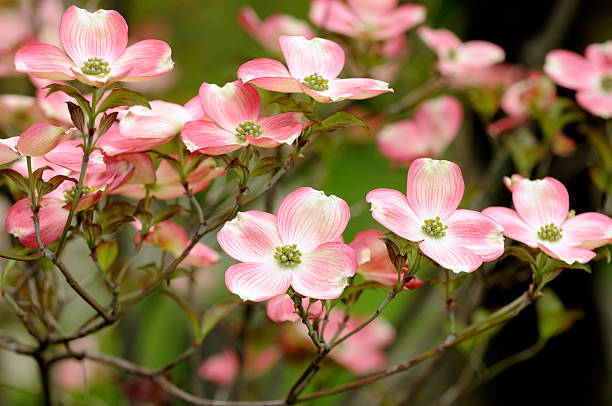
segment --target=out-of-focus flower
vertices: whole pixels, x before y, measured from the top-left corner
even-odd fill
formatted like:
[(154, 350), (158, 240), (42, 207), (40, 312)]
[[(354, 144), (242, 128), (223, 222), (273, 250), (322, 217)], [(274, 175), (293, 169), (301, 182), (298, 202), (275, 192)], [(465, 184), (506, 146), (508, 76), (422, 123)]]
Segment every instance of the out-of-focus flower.
[(530, 71), (526, 78), (513, 84), (505, 91), (501, 101), (501, 107), (508, 116), (493, 123), (489, 127), (489, 132), (496, 135), (515, 127), (523, 122), (529, 117), (532, 112), (536, 111), (540, 112), (545, 111), (553, 104), (557, 97), (556, 89), (552, 81), (537, 71)]
[[(75, 172), (80, 173), (84, 151), (80, 146), (84, 143), (80, 140), (65, 140), (60, 143), (50, 151), (45, 154), (45, 158), (49, 161), (57, 165), (71, 170)], [(104, 154), (98, 149), (94, 149), (90, 155), (86, 173), (102, 173), (106, 171), (106, 164), (104, 158)]]
[(44, 155), (55, 147), (66, 135), (62, 128), (54, 126), (47, 122), (37, 122), (30, 126), (17, 137), (13, 137), (5, 139), (0, 139), (0, 164), (9, 163), (24, 156), (39, 157)]
[(586, 49), (584, 57), (568, 50), (554, 50), (548, 53), (544, 67), (544, 72), (559, 85), (576, 91), (576, 100), (581, 106), (594, 115), (605, 118), (612, 118), (612, 40), (607, 42), (589, 45)]
[(235, 379), (237, 375), (239, 366), (239, 359), (236, 351), (230, 348), (226, 348), (222, 352), (204, 360), (198, 368), (198, 375), (204, 379), (211, 381), (220, 386), (226, 386), (232, 383)]
[(247, 62), (239, 67), (238, 76), (243, 82), (253, 84), (263, 89), (286, 93), (304, 93), (316, 100), (325, 103), (338, 101), (346, 99), (364, 99), (373, 97), (393, 90), (388, 87), (388, 83), (372, 79), (361, 78), (339, 79), (338, 76), (344, 67), (345, 55), (341, 47), (335, 42), (320, 38), (308, 39), (298, 36), (281, 36), (279, 40), (281, 49), (288, 66), (288, 70), (283, 64), (275, 60), (264, 58), (257, 59)]
[[(81, 360), (73, 359), (67, 359), (57, 362), (52, 371), (53, 381), (56, 385), (64, 390), (72, 392), (81, 392), (88, 386), (90, 386), (98, 380), (103, 372), (103, 367), (98, 363), (85, 359)], [(98, 344), (94, 337), (88, 336), (71, 342), (71, 349), (76, 352), (85, 351), (98, 351)]]
[[(5, 223), (5, 228), (7, 232), (17, 237), (23, 246), (30, 248), (39, 248), (32, 218), (33, 214), (30, 205), (31, 203), (29, 198), (25, 198), (16, 202), (9, 210), (6, 216)], [(63, 202), (51, 197), (43, 197), (40, 202), (39, 216), (40, 222), (39, 222), (41, 241), (45, 246), (56, 240), (62, 233), (63, 229), (68, 217), (68, 210), (63, 208)]]
[(34, 97), (22, 95), (10, 94), (2, 94), (0, 97), (0, 125), (15, 127), (21, 129), (31, 123), (45, 119), (45, 116), (38, 106), (37, 101)]
[(524, 78), (525, 76), (524, 70), (518, 65), (506, 63), (497, 63), (497, 64), (462, 71), (460, 74), (447, 77), (453, 87), (462, 89), (467, 88), (469, 89), (474, 88), (487, 91), (502, 91), (509, 86)]
[(348, 0), (348, 4), (339, 0), (314, 0), (311, 4), (309, 17), (314, 24), (324, 29), (351, 37), (378, 40), (384, 40), (402, 34), (425, 20), (426, 14), (426, 7), (416, 4), (405, 4), (398, 6), (398, 0)]
[[(175, 199), (185, 195), (185, 189), (179, 175), (176, 171), (166, 160), (162, 160), (156, 170), (154, 180), (149, 176), (131, 179), (124, 185), (116, 190), (114, 194), (120, 194), (137, 199), (145, 198), (147, 184), (150, 190), (150, 196), (156, 199), (166, 200), (167, 199)], [(186, 177), (187, 184), (190, 191), (195, 194), (205, 189), (210, 183), (214, 179), (224, 174), (226, 170), (216, 166), (214, 158), (206, 158), (195, 167)], [(138, 160), (136, 173), (148, 173), (150, 168), (150, 161), (145, 158)], [(138, 165), (146, 166), (142, 172), (138, 172)], [(192, 158), (188, 158), (186, 165), (190, 163)], [(172, 155), (173, 158), (178, 158), (178, 155)]]
[[(386, 286), (395, 286), (398, 282), (398, 273), (391, 261), (385, 243), (381, 240), (385, 236), (378, 230), (365, 230), (356, 234), (354, 240), (349, 245), (354, 249), (359, 265), (357, 272), (367, 280), (371, 280)], [(418, 277), (415, 277), (405, 285), (405, 289), (415, 289), (424, 285)], [(402, 271), (401, 276), (403, 278), (404, 271)]]
[(78, 80), (91, 86), (102, 87), (117, 81), (140, 81), (161, 75), (171, 70), (173, 66), (170, 47), (165, 42), (157, 40), (144, 40), (128, 47), (128, 27), (124, 18), (115, 10), (98, 10), (92, 13), (72, 5), (63, 13), (60, 28), (60, 37), (65, 53), (54, 45), (40, 43), (28, 45), (20, 49), (15, 56), (15, 67), (18, 72), (26, 73), (39, 78), (54, 80)]
[(423, 26), (418, 29), (418, 33), (420, 37), (426, 45), (437, 53), (438, 57), (437, 68), (443, 74), (449, 76), (461, 75), (471, 70), (483, 68), (502, 62), (505, 58), (505, 53), (503, 49), (497, 45), (490, 42), (477, 40), (469, 41), (464, 43), (453, 33), (446, 29), (441, 29), (435, 30), (429, 27)]
[[(147, 234), (144, 240), (147, 243), (155, 245), (166, 251), (170, 252), (175, 256), (179, 256), (190, 243), (190, 239), (184, 229), (179, 225), (169, 220), (158, 222)], [(197, 267), (204, 267), (213, 265), (220, 261), (220, 256), (218, 252), (202, 243), (198, 241), (187, 256), (181, 263)], [(140, 231), (140, 222), (134, 222), (135, 227)], [(141, 235), (136, 234), (136, 242)]]
[(567, 190), (562, 183), (550, 176), (543, 179), (531, 180), (516, 175), (505, 181), (512, 193), (512, 198), (516, 211), (505, 207), (489, 207), (482, 212), (494, 220), (504, 228), (504, 234), (508, 237), (521, 242), (533, 248), (539, 248), (552, 257), (563, 261), (569, 264), (576, 262), (585, 263), (589, 261), (596, 255), (591, 249), (612, 243), (612, 219), (602, 214), (590, 212), (574, 216), (569, 214), (569, 196)]
[(330, 299), (339, 297), (347, 283), (347, 278), (354, 275), (357, 265), (355, 254), (349, 246), (337, 241), (348, 223), (350, 212), (345, 201), (335, 196), (327, 196), (321, 192), (304, 186), (289, 194), (282, 202), (278, 210), (278, 216), (259, 211), (239, 212), (234, 220), (228, 221), (217, 235), (220, 246), (231, 257), (241, 262), (228, 268), (225, 275), (226, 285), (231, 292), (240, 296), (243, 300), (262, 301), (284, 293), (291, 286), (297, 292), (305, 296), (320, 299)]
[(463, 109), (460, 102), (452, 96), (443, 95), (420, 104), (415, 110), (412, 118), (389, 124), (380, 131), (377, 137), (377, 145), (383, 155), (399, 163), (407, 164), (420, 157), (436, 157), (444, 151), (457, 135), (463, 122)]
[(281, 14), (274, 14), (261, 21), (254, 10), (250, 7), (246, 6), (239, 9), (237, 16), (239, 24), (268, 51), (277, 54), (281, 54), (281, 49), (279, 45), (279, 38), (281, 35), (302, 36), (309, 39), (314, 37), (315, 33), (307, 23), (289, 15)]
[[(274, 323), (281, 323), (287, 321), (296, 321), (301, 319), (295, 311), (295, 305), (292, 298), (286, 294), (282, 294), (272, 298), (266, 303), (266, 314)], [(322, 313), (322, 306), (320, 301), (315, 301), (310, 305), (310, 298), (302, 298), (302, 305), (304, 310), (308, 311), (310, 318), (316, 318)]]
[(182, 133), (182, 140), (191, 152), (197, 151), (208, 154), (224, 154), (246, 146), (250, 144), (266, 148), (272, 148), (284, 143), (289, 144), (293, 143), (310, 122), (302, 113), (288, 112), (268, 117), (260, 116), (260, 98), (256, 89), (251, 85), (244, 85), (240, 80), (226, 84), (222, 87), (206, 83), (202, 84), (199, 94), (203, 110), (212, 120), (197, 120), (186, 123)]
[(0, 45), (0, 77), (14, 74), (14, 67), (12, 63), (15, 53), (19, 47), (35, 40), (36, 36), (31, 21), (31, 14), (24, 2), (20, 2), (20, 7), (4, 7), (0, 9), (0, 23), (2, 38)]
[(491, 261), (499, 257), (504, 252), (503, 229), (488, 217), (476, 211), (457, 209), (464, 193), (464, 184), (461, 171), (457, 165), (448, 161), (421, 158), (414, 161), (409, 169), (407, 180), (407, 195), (391, 189), (377, 189), (368, 193), (366, 199), (372, 206), (371, 211), (375, 220), (398, 235), (410, 241), (419, 242), (419, 247), (422, 252), (441, 266), (454, 272), (471, 272), (478, 268), (484, 261)]

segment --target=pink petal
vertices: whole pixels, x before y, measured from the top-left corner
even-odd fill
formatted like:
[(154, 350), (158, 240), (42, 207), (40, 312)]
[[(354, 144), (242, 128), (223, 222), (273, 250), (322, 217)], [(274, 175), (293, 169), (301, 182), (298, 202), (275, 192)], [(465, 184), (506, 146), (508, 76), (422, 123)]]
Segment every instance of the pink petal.
[(521, 218), (528, 224), (536, 230), (545, 225), (552, 223), (559, 227), (561, 227), (569, 211), (569, 196), (567, 191), (563, 184), (554, 178), (547, 177), (543, 179), (533, 180), (525, 179), (516, 184), (513, 189), (512, 196), (515, 208)]
[(181, 138), (183, 142), (191, 152), (198, 151), (208, 154), (216, 155), (224, 154), (235, 150), (247, 145), (247, 141), (241, 141), (235, 134), (220, 128), (212, 122), (201, 120), (191, 121), (186, 123), (181, 134)]
[(245, 63), (240, 66), (237, 73), (238, 78), (244, 82), (252, 84), (264, 89), (282, 93), (302, 93), (299, 81), (291, 77), (286, 67), (281, 63), (275, 60), (264, 58), (260, 58)]
[(595, 252), (584, 248), (576, 247), (567, 245), (563, 240), (555, 243), (545, 242), (540, 242), (538, 245), (541, 250), (552, 257), (560, 260), (572, 265), (575, 261), (583, 264), (588, 262), (596, 256)]
[(278, 212), (278, 228), (283, 244), (297, 244), (298, 249), (304, 254), (309, 252), (324, 243), (335, 240), (343, 234), (350, 217), (350, 209), (345, 201), (333, 195), (327, 197), (324, 192), (315, 190), (309, 187), (302, 187), (287, 195), (280, 205)]
[(162, 75), (173, 69), (174, 63), (171, 57), (171, 50), (168, 44), (162, 41), (149, 39), (138, 42), (128, 47), (112, 65), (111, 76), (126, 82), (138, 82)]
[(428, 100), (420, 104), (416, 109), (414, 113), (414, 119), (418, 125), (422, 134), (430, 140), (429, 145), (432, 154), (437, 155), (444, 151), (460, 131), (463, 121), (463, 109), (461, 103), (455, 97), (445, 95), (432, 99)]
[(497, 45), (486, 41), (475, 40), (473, 41), (469, 41), (463, 44), (458, 48), (455, 61), (462, 66), (477, 67), (475, 68), (488, 66), (502, 62), (505, 58), (505, 51)]
[(410, 166), (407, 179), (407, 194), (408, 204), (419, 219), (433, 219), (438, 216), (443, 221), (451, 215), (457, 208), (462, 198), (464, 190), (464, 184), (461, 171), (457, 165), (449, 161), (421, 158), (414, 161)]
[(92, 13), (72, 5), (63, 14), (60, 29), (60, 38), (65, 51), (80, 69), (88, 59), (96, 57), (110, 64), (116, 60), (126, 47), (128, 39), (128, 27), (126, 21), (116, 10), (98, 10)]
[(607, 119), (612, 117), (612, 94), (601, 91), (597, 89), (591, 90), (579, 90), (575, 96), (578, 104), (594, 115), (600, 117)]
[(504, 184), (509, 191), (513, 192), (515, 185), (519, 183), (521, 181), (525, 179), (524, 177), (518, 174), (514, 174), (510, 177), (504, 177), (503, 180)]
[(479, 212), (470, 210), (456, 210), (448, 220), (447, 238), (451, 239), (455, 239), (457, 244), (467, 248), (474, 253), (480, 256), (484, 262), (492, 261), (501, 256), (504, 252), (504, 240), (503, 236), (504, 232), (503, 228), (487, 216)]
[(411, 241), (420, 241), (424, 239), (421, 230), (422, 223), (415, 215), (409, 205), (405, 195), (397, 191), (389, 189), (376, 189), (367, 193), (366, 201), (372, 205), (371, 210), (373, 218), (386, 228), (400, 236)]
[(335, 242), (330, 242), (319, 246), (315, 249), (302, 256), (302, 264), (293, 270), (293, 280), (291, 284), (295, 291), (305, 296), (318, 299), (333, 299), (339, 297), (347, 285), (347, 278), (354, 275), (358, 265), (354, 251), (348, 245)]
[(342, 70), (344, 66), (345, 58), (344, 52), (340, 46), (335, 42), (320, 38), (315, 38), (310, 40), (299, 36), (281, 36), (279, 40), (281, 48), (289, 69), (291, 76), (301, 81), (306, 77), (312, 74), (316, 73), (329, 80), (336, 78)]
[(378, 0), (374, 1), (370, 0), (347, 0), (350, 6), (362, 20), (378, 20), (381, 15), (394, 11), (398, 5), (398, 0)]
[(355, 26), (359, 19), (355, 14), (344, 2), (337, 0), (315, 0), (311, 2), (309, 16), (310, 20), (316, 25), (327, 30), (345, 35), (350, 37), (354, 37), (358, 35)]
[(505, 207), (488, 207), (481, 213), (489, 217), (502, 227), (505, 236), (514, 240), (519, 241), (533, 248), (537, 247), (537, 231), (529, 225), (519, 216), (517, 212)]
[(132, 173), (128, 182), (132, 184), (154, 184), (156, 180), (154, 164), (150, 156), (145, 153), (133, 153), (129, 154), (124, 154), (117, 158), (118, 159), (132, 163), (134, 170)]
[(289, 112), (267, 117), (260, 117), (257, 123), (261, 125), (261, 136), (256, 138), (250, 136), (246, 137), (251, 144), (263, 147), (271, 147), (276, 146), (282, 143), (291, 144), (297, 139), (309, 121), (300, 113), (295, 113)]
[(58, 48), (52, 45), (46, 44), (31, 44), (20, 49), (15, 56), (15, 68), (17, 72), (26, 73), (39, 78), (54, 80), (73, 80), (75, 77), (71, 69), (74, 65), (70, 59)]
[(17, 150), (23, 155), (30, 156), (41, 156), (45, 154), (56, 147), (65, 134), (64, 130), (60, 127), (56, 127), (47, 122), (39, 122), (32, 125), (22, 132), (19, 138), (19, 141), (16, 146)]
[[(73, 171), (80, 174), (83, 156), (83, 151), (81, 147), (82, 141), (76, 140), (69, 140), (62, 142), (46, 154), (45, 153), (45, 158), (49, 161), (55, 164)], [(101, 173), (107, 170), (104, 161), (104, 157), (100, 150), (96, 149), (90, 154), (89, 161), (87, 168), (87, 173)]]
[(292, 278), (292, 269), (279, 267), (273, 259), (272, 261), (264, 263), (240, 263), (230, 266), (225, 273), (225, 282), (229, 291), (239, 296), (244, 300), (250, 300), (256, 302), (264, 301), (278, 295), (285, 293), (291, 284)]
[[(30, 206), (30, 200), (26, 198), (18, 201), (10, 208), (6, 215), (5, 226), (7, 232), (16, 236), (25, 247), (32, 248), (39, 248), (36, 236)], [(45, 246), (53, 242), (61, 235), (68, 217), (68, 210), (63, 209), (60, 203), (47, 199), (42, 198), (41, 207), (39, 211), (41, 241)]]
[(572, 89), (581, 90), (594, 88), (597, 84), (599, 75), (590, 63), (584, 58), (576, 53), (564, 50), (553, 50), (547, 54), (544, 69), (545, 73), (559, 85)]
[[(295, 311), (295, 305), (291, 297), (286, 294), (281, 294), (281, 295), (274, 297), (267, 302), (266, 307), (266, 314), (274, 323), (281, 323), (287, 321), (295, 321), (300, 320), (300, 318)], [(305, 310), (308, 306), (308, 299), (304, 298), (302, 302)]]
[(587, 212), (571, 217), (564, 222), (562, 228), (563, 241), (569, 245), (592, 249), (612, 243), (612, 219), (605, 215), (599, 213)]
[(218, 252), (213, 249), (202, 243), (197, 243), (191, 250), (189, 254), (182, 263), (196, 267), (207, 267), (215, 264), (220, 261), (220, 256)]
[(181, 131), (185, 123), (192, 119), (184, 107), (177, 104), (165, 102), (160, 100), (150, 101), (151, 109), (141, 106), (131, 106), (123, 117), (120, 122), (119, 129), (123, 136), (130, 138), (157, 138), (169, 140)]
[(246, 85), (239, 81), (227, 83), (222, 88), (214, 84), (203, 83), (200, 88), (199, 93), (200, 100), (204, 111), (213, 121), (226, 131), (235, 132), (237, 127), (242, 123), (246, 121), (257, 122), (260, 112), (260, 99), (257, 90), (251, 85)]
[(430, 147), (431, 139), (428, 135), (421, 132), (418, 125), (411, 119), (406, 119), (401, 121), (396, 122), (385, 125), (379, 132), (376, 139), (378, 148), (383, 155), (388, 158), (399, 163), (408, 164), (417, 158), (427, 156), (430, 152)]
[(418, 34), (422, 41), (430, 48), (440, 55), (446, 55), (450, 50), (455, 49), (461, 45), (461, 42), (455, 34), (446, 29), (435, 30), (427, 26), (423, 26), (418, 29)]
[(385, 244), (383, 241), (384, 236), (379, 230), (365, 230), (356, 234), (354, 239), (349, 245), (354, 251), (359, 264), (357, 272), (363, 276), (365, 280), (373, 280), (387, 286), (391, 286), (397, 283), (398, 277), (398, 273), (391, 261)]
[[(386, 82), (373, 79), (361, 78), (352, 78), (348, 79), (336, 79), (329, 81), (329, 90), (319, 93), (324, 96), (320, 100), (314, 96), (312, 97), (321, 102), (338, 101), (348, 99), (353, 99), (357, 100), (370, 98), (384, 93), (393, 92), (393, 89), (390, 89), (388, 83)], [(316, 94), (313, 90), (307, 89), (312, 92)]]
[(220, 246), (228, 255), (237, 260), (243, 262), (256, 262), (275, 261), (274, 256), (275, 248), (283, 245), (277, 227), (277, 217), (271, 214), (259, 211), (249, 211), (245, 212), (239, 212), (233, 220), (226, 222), (222, 229), (218, 232), (217, 237)]
[[(382, 27), (374, 34), (374, 38), (379, 40), (391, 38), (397, 35), (400, 35), (421, 23), (424, 22), (426, 15), (426, 8), (423, 6), (415, 4), (405, 4), (387, 14), (381, 17), (378, 24)], [(378, 4), (369, 2), (373, 5), (378, 6)]]
[(420, 243), (419, 247), (424, 254), (436, 262), (442, 267), (457, 273), (462, 272), (471, 272), (477, 269), (482, 263), (482, 258), (464, 246), (456, 245), (454, 241), (443, 238), (438, 240), (431, 239), (427, 239)]
[(142, 152), (151, 150), (164, 144), (169, 140), (166, 138), (141, 138), (131, 137), (128, 135), (121, 132), (119, 128), (119, 124), (115, 123), (98, 141), (97, 144), (104, 152), (107, 156), (115, 156), (120, 154)]
[(240, 362), (236, 351), (230, 348), (227, 348), (222, 352), (204, 360), (198, 368), (198, 375), (204, 379), (208, 380), (222, 386), (230, 385), (236, 378), (240, 366)]
[(0, 139), (0, 165), (2, 165), (16, 160), (22, 157), (16, 150), (16, 146), (19, 141), (19, 136), (4, 139)]
[(188, 101), (184, 106), (185, 109), (188, 113), (190, 117), (190, 120), (200, 120), (204, 119), (210, 121), (210, 117), (206, 116), (200, 101), (199, 94)]
[(609, 71), (612, 66), (612, 41), (607, 41), (603, 43), (599, 43), (588, 45), (585, 51), (585, 56), (588, 61), (597, 69), (601, 71)]

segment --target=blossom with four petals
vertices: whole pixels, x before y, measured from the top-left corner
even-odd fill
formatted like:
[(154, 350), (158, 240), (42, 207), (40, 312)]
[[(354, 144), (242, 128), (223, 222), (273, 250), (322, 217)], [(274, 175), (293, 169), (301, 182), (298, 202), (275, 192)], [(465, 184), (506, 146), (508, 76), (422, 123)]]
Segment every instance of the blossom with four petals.
[(157, 40), (146, 40), (138, 42), (128, 47), (128, 27), (124, 18), (115, 10), (99, 10), (92, 12), (71, 5), (63, 14), (60, 29), (60, 38), (65, 52), (53, 45), (41, 43), (31, 44), (20, 49), (15, 56), (15, 67), (18, 72), (26, 73), (35, 77), (53, 80), (78, 80), (91, 86), (102, 87), (118, 81), (140, 81), (165, 74), (173, 68), (170, 48), (167, 43)]
[(491, 218), (504, 228), (504, 233), (507, 237), (521, 242), (533, 248), (539, 248), (552, 257), (563, 261), (569, 264), (576, 262), (585, 263), (591, 260), (596, 254), (590, 249), (612, 243), (612, 219), (602, 214), (592, 212), (584, 213), (574, 216), (569, 216), (569, 196), (567, 190), (562, 183), (555, 179), (550, 177), (534, 180), (526, 179), (518, 175), (513, 175), (512, 179), (506, 179), (505, 183), (512, 192), (512, 199), (516, 210), (504, 207), (489, 207), (482, 212)]
[(349, 99), (366, 99), (384, 93), (394, 91), (388, 87), (388, 83), (373, 79), (361, 78), (339, 79), (338, 76), (345, 65), (345, 54), (341, 47), (335, 42), (320, 38), (307, 39), (300, 36), (280, 36), (279, 41), (282, 52), (287, 63), (288, 69), (281, 63), (273, 59), (263, 58), (252, 60), (241, 65), (238, 70), (238, 78), (244, 82), (253, 84), (263, 89), (286, 93), (304, 93), (317, 101), (326, 103)]
[(309, 120), (301, 113), (291, 112), (283, 113), (268, 117), (260, 116), (260, 98), (258, 92), (252, 85), (244, 84), (240, 81), (235, 81), (220, 87), (213, 84), (203, 83), (199, 92), (200, 101), (204, 112), (210, 119), (190, 121), (186, 123), (182, 132), (182, 140), (191, 152), (198, 151), (202, 153), (216, 155), (230, 152), (250, 144), (266, 148), (271, 148), (283, 144), (290, 144), (297, 139), (305, 127), (309, 124)]
[(477, 211), (457, 209), (464, 193), (464, 184), (461, 171), (457, 165), (449, 161), (421, 158), (414, 161), (410, 167), (407, 178), (407, 195), (391, 189), (376, 189), (368, 193), (366, 199), (371, 205), (372, 217), (381, 224), (394, 233), (410, 241), (419, 242), (419, 248), (427, 256), (444, 268), (457, 272), (471, 272), (478, 268), (484, 261), (492, 261), (504, 253), (503, 229), (488, 217)]
[(257, 211), (239, 212), (233, 221), (227, 221), (216, 237), (221, 247), (228, 255), (241, 262), (228, 268), (225, 275), (226, 285), (231, 292), (240, 296), (243, 300), (262, 301), (284, 293), (291, 287), (301, 295), (318, 299), (331, 299), (339, 297), (347, 284), (347, 279), (355, 274), (357, 263), (353, 249), (344, 243), (338, 242), (349, 220), (350, 212), (345, 201), (335, 196), (327, 196), (322, 192), (304, 186), (290, 193), (281, 203), (276, 216), (265, 212)]

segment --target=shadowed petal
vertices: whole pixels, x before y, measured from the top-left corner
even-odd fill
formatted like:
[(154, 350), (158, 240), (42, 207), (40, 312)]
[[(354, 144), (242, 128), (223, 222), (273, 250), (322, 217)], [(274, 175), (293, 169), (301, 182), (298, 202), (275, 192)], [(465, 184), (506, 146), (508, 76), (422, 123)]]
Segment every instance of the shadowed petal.
[(52, 45), (46, 44), (32, 44), (19, 49), (15, 56), (15, 68), (17, 72), (26, 73), (39, 78), (54, 80), (73, 80), (75, 76), (71, 69), (75, 66), (70, 59), (58, 48)]
[(576, 247), (567, 245), (563, 240), (555, 243), (545, 242), (541, 242), (538, 244), (540, 249), (552, 257), (565, 262), (571, 265), (575, 262), (578, 262), (583, 264), (588, 262), (596, 256), (595, 252), (584, 248)]
[(612, 219), (605, 215), (599, 213), (587, 212), (571, 217), (564, 222), (562, 228), (563, 241), (572, 246), (579, 246), (585, 248), (595, 248), (612, 243)]
[(447, 237), (454, 239), (456, 243), (468, 249), (481, 257), (484, 262), (492, 261), (501, 256), (504, 252), (503, 228), (492, 220), (480, 212), (469, 210), (456, 210), (448, 220), (448, 226)]
[(425, 255), (432, 259), (442, 267), (450, 270), (456, 273), (463, 272), (471, 272), (478, 268), (482, 263), (482, 258), (467, 248), (456, 244), (448, 239), (443, 238), (439, 240), (427, 239), (420, 243), (419, 247)]
[(505, 207), (490, 207), (483, 210), (483, 214), (489, 217), (503, 227), (504, 233), (507, 237), (517, 241), (519, 241), (533, 248), (537, 247), (537, 230), (531, 227), (519, 216), (517, 212)]
[[(34, 225), (32, 218), (32, 212), (30, 208), (30, 202), (27, 198), (18, 201), (10, 208), (6, 215), (5, 226), (7, 232), (16, 236), (25, 247), (32, 248), (38, 248)], [(60, 202), (43, 198), (41, 202), (41, 207), (39, 211), (41, 241), (45, 246), (53, 242), (61, 235), (68, 217), (68, 210), (63, 209)]]
[(239, 296), (244, 300), (250, 300), (256, 302), (263, 301), (286, 292), (290, 285), (292, 280), (292, 271), (289, 269), (281, 269), (272, 262), (267, 263), (241, 263), (230, 266), (225, 274), (225, 282), (229, 291)]

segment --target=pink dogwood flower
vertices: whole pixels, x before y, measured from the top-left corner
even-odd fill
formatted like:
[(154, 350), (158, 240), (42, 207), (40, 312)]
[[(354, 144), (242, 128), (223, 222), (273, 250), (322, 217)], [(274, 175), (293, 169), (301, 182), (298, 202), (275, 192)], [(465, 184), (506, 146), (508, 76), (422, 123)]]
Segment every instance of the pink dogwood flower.
[(220, 87), (213, 84), (203, 83), (200, 88), (199, 95), (203, 110), (211, 120), (199, 120), (187, 122), (182, 132), (182, 139), (184, 143), (191, 152), (198, 151), (202, 153), (215, 155), (224, 154), (246, 146), (250, 144), (265, 148), (272, 148), (284, 143), (289, 144), (293, 143), (310, 121), (301, 113), (287, 112), (268, 117), (260, 116), (260, 98), (258, 92), (252, 85), (244, 84), (240, 81), (235, 81)]
[(426, 7), (416, 4), (408, 4), (398, 5), (398, 0), (350, 0), (346, 3), (339, 0), (314, 0), (311, 4), (309, 16), (314, 24), (324, 29), (355, 38), (366, 38), (376, 40), (383, 40), (402, 34), (425, 20)]
[[(385, 236), (378, 230), (365, 230), (356, 234), (354, 240), (349, 245), (354, 249), (359, 265), (357, 273), (364, 277), (364, 279), (374, 281), (386, 286), (395, 286), (398, 282), (398, 273), (391, 261), (385, 243), (381, 240)], [(405, 285), (405, 289), (415, 289), (424, 285), (418, 277), (415, 277)], [(401, 277), (403, 278), (404, 272), (402, 270)]]
[(567, 190), (562, 183), (555, 179), (550, 177), (534, 180), (526, 179), (515, 174), (511, 179), (504, 180), (511, 192), (515, 210), (504, 207), (489, 207), (482, 212), (491, 218), (504, 228), (504, 233), (507, 237), (521, 242), (533, 248), (539, 248), (550, 256), (570, 264), (575, 262), (584, 263), (589, 261), (596, 255), (591, 249), (608, 244), (612, 242), (612, 219), (602, 214), (590, 212), (574, 216), (569, 215), (569, 196)]
[(612, 40), (607, 42), (589, 45), (586, 49), (584, 57), (568, 50), (553, 50), (547, 54), (544, 69), (545, 73), (559, 85), (576, 91), (576, 100), (581, 106), (594, 115), (604, 118), (612, 118)]
[[(301, 320), (295, 310), (295, 304), (292, 298), (286, 294), (282, 294), (269, 299), (266, 305), (266, 314), (274, 323), (281, 323), (287, 321), (296, 321)], [(310, 302), (310, 298), (302, 298), (302, 307), (309, 312), (309, 318), (318, 318), (322, 311), (322, 305), (320, 301), (315, 301), (309, 306)]]
[(532, 71), (528, 73), (526, 78), (513, 84), (505, 91), (501, 101), (501, 107), (508, 116), (493, 123), (488, 127), (489, 132), (496, 135), (513, 128), (525, 121), (533, 111), (544, 111), (548, 110), (557, 98), (556, 88), (550, 79), (546, 78), (540, 71)]
[(238, 373), (239, 365), (239, 360), (237, 352), (231, 348), (227, 348), (220, 353), (212, 356), (203, 361), (198, 368), (198, 375), (204, 379), (208, 380), (215, 383), (220, 386), (226, 386), (231, 384), (235, 379)]
[(366, 199), (372, 206), (371, 211), (375, 220), (396, 234), (410, 241), (419, 242), (419, 247), (422, 252), (441, 266), (454, 272), (471, 272), (478, 268), (484, 261), (491, 261), (499, 257), (504, 252), (503, 229), (488, 217), (479, 212), (469, 210), (457, 209), (464, 193), (464, 184), (461, 171), (457, 165), (449, 161), (421, 158), (414, 161), (408, 170), (406, 195), (392, 189), (377, 189), (368, 193)]
[(415, 110), (412, 118), (403, 120), (386, 125), (379, 133), (377, 137), (377, 146), (383, 155), (399, 163), (408, 164), (417, 158), (429, 156), (436, 157), (444, 151), (458, 134), (463, 121), (463, 109), (461, 104), (455, 97), (444, 95), (421, 103)]
[(468, 41), (464, 43), (453, 33), (446, 29), (440, 29), (436, 30), (425, 26), (418, 28), (418, 33), (420, 37), (426, 45), (437, 53), (438, 57), (437, 68), (444, 75), (451, 76), (460, 75), (474, 69), (484, 68), (502, 62), (505, 58), (505, 53), (503, 49), (497, 45), (490, 42), (478, 40)]
[(282, 35), (302, 36), (308, 38), (313, 38), (315, 34), (311, 27), (305, 22), (289, 15), (281, 14), (274, 14), (261, 21), (254, 10), (250, 7), (246, 6), (239, 9), (237, 16), (239, 24), (266, 49), (272, 53), (277, 54), (281, 54), (281, 50), (278, 39)]
[(327, 196), (322, 192), (304, 186), (289, 194), (280, 205), (277, 216), (261, 211), (239, 212), (234, 220), (226, 222), (216, 237), (221, 247), (229, 256), (241, 262), (228, 268), (224, 279), (230, 292), (239, 295), (243, 300), (262, 301), (284, 293), (291, 287), (301, 295), (318, 299), (330, 299), (339, 297), (347, 284), (347, 278), (355, 274), (357, 263), (353, 250), (347, 245), (337, 241), (348, 223), (350, 212), (345, 201), (335, 196)]
[(63, 14), (60, 29), (60, 37), (65, 53), (54, 45), (40, 43), (28, 45), (20, 49), (15, 56), (15, 67), (18, 72), (26, 73), (39, 78), (62, 81), (75, 79), (92, 86), (103, 87), (117, 81), (141, 81), (164, 74), (172, 69), (171, 49), (165, 42), (157, 40), (144, 40), (127, 47), (128, 39), (128, 27), (126, 21), (116, 10), (99, 10), (92, 12), (71, 5)]
[(39, 157), (44, 155), (51, 150), (66, 136), (64, 131), (61, 127), (56, 127), (47, 122), (37, 122), (30, 126), (17, 137), (13, 137), (4, 139), (0, 139), (0, 164), (9, 163), (24, 156)]
[(261, 58), (246, 62), (238, 68), (238, 76), (243, 82), (253, 84), (263, 89), (286, 93), (304, 93), (316, 100), (323, 103), (334, 102), (346, 99), (367, 99), (393, 90), (388, 87), (388, 83), (372, 79), (361, 78), (339, 79), (338, 76), (344, 67), (345, 55), (341, 47), (335, 42), (320, 38), (309, 39), (299, 36), (280, 36), (279, 41), (282, 52), (287, 63), (288, 69), (281, 63), (273, 59)]

